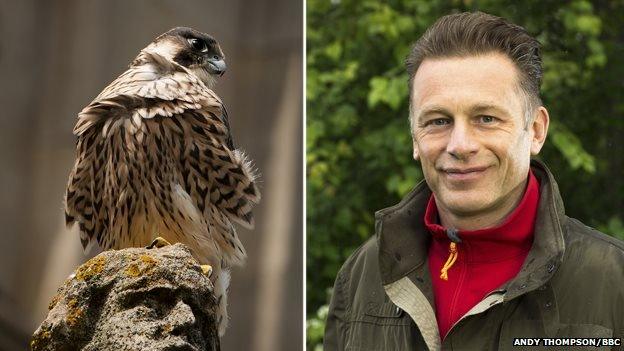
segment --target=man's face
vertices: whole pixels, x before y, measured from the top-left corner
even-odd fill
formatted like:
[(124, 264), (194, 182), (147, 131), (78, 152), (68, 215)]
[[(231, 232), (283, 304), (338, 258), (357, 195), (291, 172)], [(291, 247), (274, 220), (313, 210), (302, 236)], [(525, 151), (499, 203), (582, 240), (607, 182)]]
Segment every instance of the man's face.
[(415, 74), (411, 100), (414, 143), (414, 159), (420, 159), (425, 179), (435, 195), (438, 209), (457, 217), (470, 217), (493, 212), (510, 210), (521, 196), (529, 169), (530, 155), (538, 153), (543, 143), (548, 122), (547, 111), (541, 106), (537, 112), (538, 118), (525, 126), (524, 111), (525, 99), (519, 89), (517, 71), (512, 61), (502, 54), (493, 53), (485, 55), (456, 58), (425, 59)]

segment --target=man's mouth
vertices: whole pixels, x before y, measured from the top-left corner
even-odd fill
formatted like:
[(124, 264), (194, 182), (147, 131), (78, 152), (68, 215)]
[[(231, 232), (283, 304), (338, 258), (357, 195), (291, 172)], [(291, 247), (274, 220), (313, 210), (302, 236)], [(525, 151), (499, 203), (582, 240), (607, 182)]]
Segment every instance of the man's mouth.
[(444, 167), (440, 170), (451, 180), (456, 181), (469, 181), (477, 179), (482, 176), (489, 167), (485, 166), (481, 166), (479, 167), (460, 167), (462, 168), (448, 167), (449, 168)]

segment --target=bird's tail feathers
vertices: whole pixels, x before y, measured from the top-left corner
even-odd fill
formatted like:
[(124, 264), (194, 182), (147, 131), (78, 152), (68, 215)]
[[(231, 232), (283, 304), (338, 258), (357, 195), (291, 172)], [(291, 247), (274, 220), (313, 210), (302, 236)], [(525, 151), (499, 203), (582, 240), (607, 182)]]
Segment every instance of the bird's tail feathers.
[(247, 255), (245, 250), (229, 218), (220, 211), (215, 205), (210, 205), (206, 210), (207, 212), (205, 216), (212, 219), (210, 226), (211, 236), (216, 242), (223, 254), (223, 258), (227, 266), (239, 266), (243, 265)]
[(227, 296), (230, 280), (230, 272), (228, 268), (223, 268), (219, 273), (217, 278), (214, 283), (214, 294), (217, 299), (217, 319), (219, 336), (222, 337), (225, 333), (229, 320), (227, 310)]

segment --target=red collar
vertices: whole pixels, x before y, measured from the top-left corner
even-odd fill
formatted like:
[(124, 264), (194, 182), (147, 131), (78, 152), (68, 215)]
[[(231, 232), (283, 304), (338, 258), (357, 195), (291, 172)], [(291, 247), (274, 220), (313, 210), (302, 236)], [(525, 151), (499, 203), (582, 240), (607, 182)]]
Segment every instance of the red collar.
[[(467, 262), (493, 262), (506, 260), (528, 252), (532, 243), (535, 219), (539, 200), (539, 184), (533, 173), (529, 170), (529, 177), (525, 194), (517, 207), (499, 226), (476, 230), (461, 230), (457, 231), (462, 246), (466, 248), (466, 256)], [(427, 206), (424, 221), (426, 227), (432, 235), (433, 239), (448, 244), (439, 247), (446, 251), (450, 241), (445, 228), (438, 223), (438, 212), (434, 196), (432, 193)], [(448, 252), (440, 252), (439, 255), (448, 255)]]

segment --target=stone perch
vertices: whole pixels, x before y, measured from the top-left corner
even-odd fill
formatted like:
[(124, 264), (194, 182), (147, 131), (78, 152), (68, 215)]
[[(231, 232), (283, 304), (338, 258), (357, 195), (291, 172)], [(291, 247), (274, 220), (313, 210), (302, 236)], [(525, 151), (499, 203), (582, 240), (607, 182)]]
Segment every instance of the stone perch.
[(31, 344), (32, 350), (81, 350), (85, 351), (108, 350), (175, 350), (219, 351), (220, 347), (215, 316), (217, 303), (212, 292), (212, 284), (186, 246), (176, 244), (156, 249), (133, 248), (103, 252), (78, 268), (63, 285), (50, 303), (48, 316), (35, 332)]

